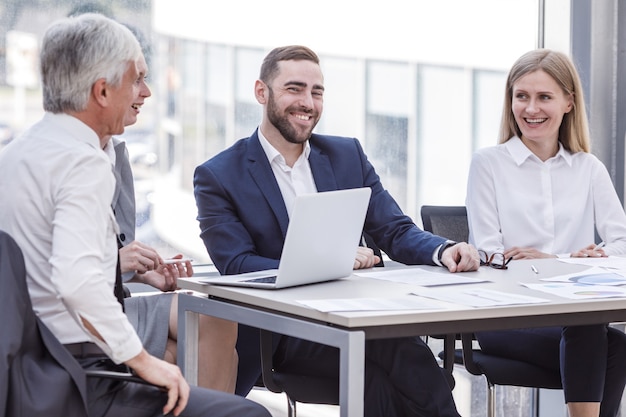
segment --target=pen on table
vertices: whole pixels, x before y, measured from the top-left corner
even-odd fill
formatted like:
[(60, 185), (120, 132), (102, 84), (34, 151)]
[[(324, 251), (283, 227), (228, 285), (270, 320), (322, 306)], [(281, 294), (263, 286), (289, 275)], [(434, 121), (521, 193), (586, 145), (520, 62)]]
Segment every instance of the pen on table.
[(595, 246), (593, 250), (596, 251), (600, 249), (605, 246), (605, 242), (603, 241), (601, 242), (597, 245)]
[(193, 262), (193, 259), (184, 257), (182, 258), (178, 258), (164, 259), (163, 262), (165, 264), (171, 264), (187, 262)]
[(532, 271), (536, 274), (538, 274), (538, 272), (537, 268), (533, 265), (531, 265), (531, 267)]

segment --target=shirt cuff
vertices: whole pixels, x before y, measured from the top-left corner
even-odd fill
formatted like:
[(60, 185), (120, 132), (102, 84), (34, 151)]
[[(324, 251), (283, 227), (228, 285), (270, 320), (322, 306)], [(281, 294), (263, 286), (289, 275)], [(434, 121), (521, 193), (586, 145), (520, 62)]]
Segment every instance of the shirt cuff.
[(118, 364), (123, 363), (131, 359), (140, 354), (144, 347), (137, 334), (134, 332), (129, 333), (127, 338), (120, 344), (114, 347), (110, 346), (98, 339), (93, 340), (110, 358), (114, 363)]

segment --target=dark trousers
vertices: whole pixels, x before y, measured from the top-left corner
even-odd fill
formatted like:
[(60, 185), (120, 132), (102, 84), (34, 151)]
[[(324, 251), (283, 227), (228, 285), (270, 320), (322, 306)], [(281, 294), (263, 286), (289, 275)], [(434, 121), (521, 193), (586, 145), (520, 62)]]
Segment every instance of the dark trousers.
[[(364, 411), (365, 417), (396, 416), (436, 417), (459, 417), (444, 371), (438, 365), (429, 347), (419, 337), (407, 338), (368, 340), (365, 347), (365, 388)], [(275, 343), (274, 365), (278, 369), (288, 369), (292, 373), (339, 378), (339, 353), (338, 349), (292, 337), (276, 336)], [(237, 348), (239, 353), (239, 371), (237, 385), (237, 394), (246, 396), (260, 375), (259, 336), (258, 330), (240, 324)]]
[(626, 335), (621, 331), (602, 324), (596, 325), (523, 329), (476, 333), (476, 337), (485, 353), (523, 361), (560, 373), (566, 402), (601, 402), (600, 417), (614, 417), (618, 415), (620, 402), (626, 383)]
[[(118, 381), (104, 378), (88, 378), (88, 405), (90, 417), (152, 417), (163, 416), (163, 408), (167, 400), (167, 394), (154, 387), (138, 383)], [(256, 417), (271, 417), (268, 411), (256, 403), (234, 395), (192, 386), (188, 404), (180, 416), (185, 417), (237, 417), (241, 416)], [(117, 370), (117, 366), (106, 357), (76, 358), (84, 369)]]

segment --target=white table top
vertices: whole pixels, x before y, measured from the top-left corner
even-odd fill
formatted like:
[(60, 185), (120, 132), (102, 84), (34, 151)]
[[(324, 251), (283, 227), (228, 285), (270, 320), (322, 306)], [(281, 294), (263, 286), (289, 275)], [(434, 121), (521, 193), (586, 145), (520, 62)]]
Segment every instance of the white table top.
[[(489, 267), (482, 267), (476, 272), (462, 273), (467, 276), (488, 280), (481, 283), (445, 286), (452, 291), (456, 288), (479, 287), (549, 299), (549, 303), (500, 306), (475, 308), (454, 304), (447, 304), (445, 309), (425, 310), (335, 312), (325, 313), (300, 304), (296, 300), (379, 297), (384, 298), (415, 297), (410, 294), (416, 286), (356, 276), (329, 282), (277, 290), (247, 289), (243, 288), (211, 285), (201, 283), (202, 277), (179, 279), (180, 288), (192, 290), (234, 303), (252, 306), (352, 330), (363, 329), (371, 337), (399, 336), (405, 334), (430, 334), (440, 332), (456, 332), (554, 325), (588, 324), (592, 323), (626, 321), (626, 298), (612, 298), (573, 300), (526, 288), (519, 282), (539, 282), (541, 278), (583, 271), (585, 266), (562, 263), (555, 259), (530, 260), (512, 261), (507, 270), (499, 270)], [(444, 268), (419, 266), (444, 274), (449, 274)], [(540, 274), (533, 273), (531, 265), (535, 265)]]

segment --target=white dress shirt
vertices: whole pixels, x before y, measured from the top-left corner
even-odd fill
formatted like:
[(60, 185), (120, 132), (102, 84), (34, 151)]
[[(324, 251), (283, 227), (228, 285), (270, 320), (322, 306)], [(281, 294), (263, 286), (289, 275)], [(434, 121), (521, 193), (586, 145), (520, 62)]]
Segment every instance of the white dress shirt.
[(292, 167), (288, 166), (285, 159), (269, 142), (264, 136), (259, 127), (258, 134), (261, 145), (268, 159), (282, 194), (289, 216), (291, 216), (296, 196), (304, 194), (317, 193), (317, 189), (312, 174), (308, 159), (310, 152), (310, 143), (306, 140), (303, 151)]
[[(28, 290), (36, 313), (63, 344), (90, 341), (96, 342), (115, 362), (124, 362), (140, 353), (142, 345), (133, 328), (113, 294), (118, 250), (115, 235), (117, 227), (111, 207), (114, 185), (111, 162), (99, 145), (99, 140), (95, 132), (76, 118), (67, 115), (46, 113), (42, 120), (29, 129), (25, 134), (8, 145), (0, 154), (0, 227), (15, 239), (23, 251), (26, 265)], [(81, 318), (89, 322), (104, 339), (104, 343), (92, 335), (84, 326)]]
[(499, 252), (512, 247), (532, 247), (542, 252), (558, 255), (571, 253), (594, 243), (594, 225), (606, 245), (604, 249), (607, 255), (626, 254), (626, 216), (604, 165), (593, 154), (582, 152), (572, 153), (567, 151), (560, 145), (557, 155), (543, 162), (527, 148), (519, 138), (514, 137), (503, 144), (478, 150), (473, 156), (469, 173), (466, 202), (471, 243), (488, 253)]

